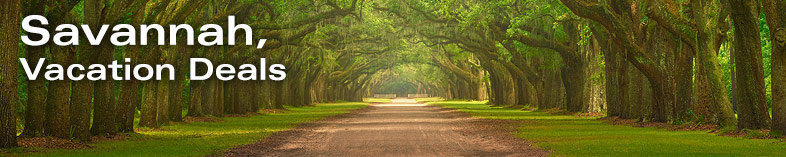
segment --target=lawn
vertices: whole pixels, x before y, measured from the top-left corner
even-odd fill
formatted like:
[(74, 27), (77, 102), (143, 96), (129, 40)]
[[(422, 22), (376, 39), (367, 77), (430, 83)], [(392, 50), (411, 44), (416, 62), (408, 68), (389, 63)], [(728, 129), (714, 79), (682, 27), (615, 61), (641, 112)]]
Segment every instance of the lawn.
[[(144, 131), (131, 135), (130, 139), (119, 141), (100, 142), (90, 145), (94, 148), (88, 149), (64, 150), (47, 150), (41, 153), (27, 153), (23, 155), (40, 156), (203, 156), (238, 146), (258, 141), (276, 132), (290, 129), (301, 123), (322, 119), (329, 116), (347, 113), (354, 109), (366, 107), (368, 103), (333, 103), (331, 104), (320, 104), (313, 107), (289, 107), (284, 113), (272, 113), (247, 117), (232, 117), (220, 118), (223, 122), (205, 122), (183, 123), (166, 126), (156, 131)], [(36, 151), (35, 148), (14, 148), (9, 152), (23, 152)], [(15, 154), (10, 155), (21, 155), (23, 154)]]
[(418, 102), (428, 102), (443, 101), (444, 99), (440, 97), (429, 97), (425, 98), (416, 98), (414, 99)]
[(559, 156), (691, 156), (786, 156), (786, 142), (772, 139), (765, 140), (720, 136), (703, 131), (668, 131), (663, 129), (634, 127), (622, 125), (611, 125), (592, 118), (583, 118), (570, 115), (556, 115), (539, 112), (527, 111), (498, 107), (490, 107), (481, 102), (433, 102), (428, 104), (442, 106), (448, 108), (454, 108), (471, 114), (475, 117), (489, 119), (504, 119), (525, 121), (515, 134), (518, 137), (524, 138), (535, 142), (536, 147), (552, 151)]
[(385, 98), (363, 98), (363, 102), (374, 103), (384, 103), (391, 102), (391, 99)]

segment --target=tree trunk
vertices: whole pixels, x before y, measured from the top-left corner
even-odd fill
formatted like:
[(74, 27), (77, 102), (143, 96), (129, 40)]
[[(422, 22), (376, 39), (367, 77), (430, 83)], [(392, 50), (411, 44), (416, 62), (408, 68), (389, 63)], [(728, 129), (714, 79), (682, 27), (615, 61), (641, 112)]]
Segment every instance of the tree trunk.
[(72, 135), (75, 139), (83, 141), (88, 141), (90, 132), (89, 132), (91, 113), (91, 104), (92, 96), (93, 82), (88, 80), (83, 80), (79, 81), (76, 81), (71, 89), (78, 89), (72, 93), (70, 110), (71, 114)]
[[(95, 81), (94, 96), (94, 110), (91, 131), (92, 135), (112, 135), (116, 133), (116, 125), (115, 114), (117, 111), (115, 105), (115, 100), (114, 81), (108, 78), (107, 80)], [(114, 48), (108, 40), (104, 40), (98, 48), (100, 54), (98, 63), (106, 65), (110, 64), (114, 59)], [(108, 73), (107, 77), (111, 77)]]
[[(25, 112), (24, 131), (20, 136), (25, 137), (40, 137), (44, 135), (45, 106), (47, 93), (46, 82), (45, 78), (39, 76), (36, 80), (28, 80), (27, 87), (27, 103)], [(30, 61), (37, 61), (41, 58), (45, 58), (46, 48), (44, 45), (40, 46), (35, 46), (27, 45), (25, 49), (27, 59)], [(44, 2), (37, 2), (29, 1), (24, 4), (24, 15), (44, 15), (44, 10), (38, 8), (44, 8)], [(43, 37), (38, 34), (28, 34), (28, 37), (34, 40), (39, 40)], [(32, 25), (40, 27), (45, 27), (35, 21)], [(46, 68), (48, 61), (41, 66)]]
[(623, 114), (623, 118), (635, 118), (640, 120), (638, 121), (644, 121), (648, 115), (646, 113), (642, 113), (642, 111), (647, 110), (648, 107), (643, 100), (644, 98), (645, 88), (648, 88), (647, 85), (649, 83), (638, 69), (632, 68), (633, 66), (629, 64), (626, 69), (627, 77), (629, 81), (626, 82), (629, 86), (629, 93), (626, 99), (629, 100), (625, 107), (627, 107), (627, 112)]
[[(139, 104), (139, 90), (141, 85), (141, 81), (137, 80), (128, 80), (124, 82), (123, 81), (117, 105), (118, 110), (116, 122), (118, 123), (118, 131), (127, 133), (130, 132), (134, 132), (133, 127), (134, 129), (133, 122), (136, 109), (136, 105)], [(142, 47), (136, 46), (129, 46), (125, 53), (125, 58), (131, 58), (133, 61), (139, 59), (139, 52)]]
[(216, 100), (216, 81), (212, 78), (210, 79), (205, 81), (204, 85), (203, 86), (202, 99), (201, 103), (203, 104), (202, 107), (202, 112), (206, 115), (211, 115), (215, 116), (217, 115), (214, 110), (214, 106), (218, 103), (214, 100)]
[[(46, 98), (47, 94), (46, 81), (41, 75), (35, 80), (29, 80), (27, 87), (27, 106), (25, 112), (24, 132), (19, 136), (26, 137), (39, 137), (43, 136), (44, 129), (45, 109)], [(45, 50), (46, 50), (44, 46), (30, 46), (26, 46), (27, 55), (27, 59), (31, 61), (36, 61), (40, 58), (45, 58)], [(29, 36), (35, 40), (41, 39), (41, 35), (35, 35), (38, 37), (32, 37), (33, 35)], [(46, 67), (46, 63), (41, 66)]]
[(195, 117), (199, 117), (203, 116), (202, 105), (202, 93), (204, 92), (204, 88), (203, 87), (204, 81), (196, 81), (192, 80), (190, 84), (190, 101), (187, 114), (186, 116)]
[[(123, 82), (120, 88), (120, 94), (116, 104), (117, 106), (116, 121), (118, 128), (119, 132), (127, 133), (134, 132), (134, 116), (136, 112), (136, 108), (139, 103), (140, 97), (139, 92), (141, 85), (141, 81), (139, 80), (134, 79)], [(132, 60), (131, 66), (134, 66), (141, 61), (140, 52), (143, 47), (141, 46), (127, 46), (123, 56)], [(144, 18), (144, 9), (138, 9), (131, 18), (132, 25), (137, 25), (141, 24)], [(133, 69), (126, 69), (125, 73), (132, 72)]]
[(609, 50), (610, 46), (609, 44), (609, 48), (604, 49), (605, 70), (606, 74), (606, 89), (607, 115), (610, 117), (617, 116), (617, 117), (621, 116), (624, 110), (622, 108), (623, 104), (622, 103), (624, 98), (620, 92), (622, 91), (620, 80), (621, 77), (624, 77), (624, 73), (620, 73), (620, 63), (618, 62), (625, 61), (619, 59), (618, 53)]
[(562, 84), (561, 77), (560, 73), (550, 69), (543, 70), (544, 81), (542, 82), (544, 91), (540, 99), (541, 101), (541, 109), (546, 109), (557, 108), (561, 106), (560, 98), (560, 94), (562, 91)]
[[(169, 79), (164, 79), (160, 80), (155, 82), (157, 82), (156, 101), (156, 122), (159, 126), (161, 125), (165, 125), (169, 123), (169, 97), (170, 83)], [(169, 76), (169, 71), (167, 71), (160, 73), (164, 76)]]
[(693, 89), (693, 60), (694, 56), (693, 51), (690, 47), (681, 45), (682, 49), (681, 48), (682, 53), (676, 54), (674, 56), (675, 60), (675, 64), (673, 72), (676, 80), (675, 85), (676, 91), (676, 96), (677, 96), (674, 109), (675, 120), (687, 120), (691, 118), (689, 114), (692, 101)]
[[(141, 83), (144, 85), (142, 93), (142, 99), (140, 110), (140, 118), (138, 126), (143, 127), (155, 128), (160, 127), (158, 119), (160, 112), (166, 112), (166, 110), (161, 108), (162, 104), (160, 103), (162, 95), (168, 95), (168, 93), (159, 93), (159, 85), (164, 81), (153, 80), (149, 80)], [(155, 64), (159, 63), (160, 57), (163, 52), (159, 50), (161, 48), (158, 46), (151, 46), (145, 49), (151, 51), (147, 55), (143, 57), (143, 63), (150, 64)], [(143, 70), (139, 72), (144, 74), (148, 73), (154, 73), (157, 71), (151, 71)], [(162, 78), (169, 75), (165, 72), (161, 72)]]
[[(66, 139), (70, 139), (70, 132), (69, 128), (70, 124), (69, 114), (70, 112), (69, 103), (69, 99), (72, 89), (71, 90), (72, 80), (61, 80), (59, 81), (49, 81), (49, 87), (50, 91), (48, 92), (47, 101), (45, 127), (44, 131), (47, 136), (49, 136)], [(72, 63), (76, 56), (74, 54), (73, 47), (50, 46), (50, 52), (52, 52), (53, 64), (59, 64), (64, 65)]]
[(184, 92), (186, 79), (188, 74), (186, 69), (189, 65), (189, 59), (194, 50), (184, 44), (183, 44), (175, 47), (178, 56), (172, 57), (176, 60), (175, 65), (175, 69), (181, 69), (174, 71), (175, 79), (172, 85), (172, 91), (170, 91), (170, 107), (169, 120), (176, 122), (181, 122), (183, 117), (182, 113), (182, 109), (185, 101), (183, 94)]
[(239, 96), (237, 91), (242, 89), (238, 89), (235, 85), (237, 80), (232, 80), (230, 81), (224, 81), (220, 83), (224, 85), (236, 90), (231, 90), (226, 92), (222, 95), (226, 98), (224, 102), (224, 108), (223, 113), (230, 114), (234, 114), (238, 112), (238, 109), (237, 109), (239, 105), (238, 100)]
[[(707, 88), (705, 92), (709, 92), (710, 98), (708, 103), (713, 111), (718, 113), (718, 124), (724, 127), (735, 126), (736, 122), (726, 90), (724, 85), (721, 81), (721, 75), (720, 66), (717, 60), (717, 53), (715, 47), (717, 43), (715, 43), (715, 30), (718, 24), (716, 23), (715, 17), (708, 18), (705, 9), (705, 1), (701, 0), (690, 1), (693, 11), (693, 15), (696, 22), (697, 34), (697, 47), (694, 49), (697, 54), (697, 61), (701, 63), (703, 70), (697, 71), (697, 73), (703, 73), (707, 78), (709, 88)], [(708, 23), (708, 21), (713, 23)]]
[(734, 24), (734, 43), (735, 53), (734, 53), (736, 73), (736, 91), (732, 91), (738, 96), (738, 129), (754, 129), (769, 128), (770, 122), (770, 118), (766, 101), (765, 90), (765, 85), (763, 75), (763, 67), (761, 49), (761, 41), (759, 31), (758, 16), (760, 15), (759, 6), (759, 1), (741, 0), (729, 0), (728, 2)]
[(136, 80), (130, 80), (123, 83), (120, 92), (120, 97), (117, 104), (118, 109), (116, 118), (117, 117), (116, 121), (118, 126), (118, 131), (125, 133), (134, 132), (134, 124), (133, 126), (134, 116), (136, 111), (136, 107), (139, 102), (139, 97), (138, 93), (140, 88), (140, 81)]
[(17, 75), (19, 29), (19, 14), (21, 9), (19, 0), (5, 0), (0, 2), (0, 21), (4, 21), (0, 25), (0, 48), (4, 50), (0, 56), (0, 99), (3, 101), (0, 101), (0, 148), (17, 147), (16, 132), (17, 121), (16, 110), (18, 100), (17, 95)]
[(583, 98), (586, 80), (587, 79), (584, 69), (585, 65), (582, 63), (577, 63), (565, 63), (568, 65), (561, 70), (562, 74), (562, 79), (565, 89), (566, 100), (567, 110), (570, 112), (583, 112), (587, 110), (587, 105)]
[(771, 67), (774, 72), (771, 75), (772, 109), (772, 134), (783, 134), (786, 130), (786, 73), (782, 73), (786, 70), (786, 14), (783, 10), (786, 6), (786, 2), (779, 0), (764, 0), (762, 4), (764, 12), (766, 16), (767, 23), (770, 29), (770, 33), (772, 50)]
[(656, 122), (668, 122), (672, 120), (673, 114), (671, 112), (674, 105), (675, 96), (673, 87), (670, 82), (667, 81), (667, 78), (663, 77), (652, 77), (652, 79), (648, 78), (650, 83), (652, 95), (645, 95), (645, 97), (653, 96), (651, 97), (654, 101), (654, 103), (650, 103), (645, 101), (646, 104), (652, 104), (650, 109), (652, 120)]
[(140, 112), (140, 118), (138, 126), (143, 127), (155, 128), (158, 126), (156, 120), (156, 97), (157, 85), (156, 81), (145, 81), (142, 93), (142, 100)]
[(251, 98), (250, 98), (252, 102), (250, 104), (249, 112), (255, 113), (259, 112), (260, 109), (261, 99), (260, 93), (263, 93), (265, 90), (262, 89), (262, 82), (258, 81), (251, 83), (251, 91), (248, 91), (251, 96)]
[(225, 93), (224, 86), (225, 88), (225, 83), (222, 81), (220, 81), (216, 78), (212, 79), (215, 83), (215, 98), (214, 102), (216, 103), (214, 107), (215, 107), (213, 112), (214, 114), (214, 116), (216, 116), (220, 117), (224, 115), (224, 111), (225, 99), (226, 98), (224, 94)]
[[(90, 139), (91, 104), (93, 99), (93, 93), (95, 82), (84, 79), (79, 81), (76, 81), (72, 89), (77, 89), (76, 92), (72, 93), (71, 104), (71, 115), (72, 135), (75, 139), (83, 141), (89, 141)], [(101, 21), (100, 16), (102, 13), (101, 9), (104, 5), (100, 0), (85, 0), (83, 4), (84, 15), (92, 15), (90, 16), (85, 16), (83, 20), (85, 24), (89, 25), (93, 32), (97, 32)], [(95, 62), (99, 56), (100, 50), (97, 46), (92, 46), (87, 43), (86, 37), (81, 37), (80, 41), (81, 43), (78, 49), (78, 59), (77, 63), (85, 67)]]
[(500, 63), (492, 60), (489, 65), (493, 67), (490, 68), (495, 71), (492, 74), (494, 80), (498, 80), (491, 86), (494, 90), (495, 100), (496, 105), (516, 105), (517, 101), (515, 89), (515, 83), (510, 72)]
[(629, 97), (631, 94), (630, 83), (631, 77), (629, 77), (628, 72), (630, 68), (629, 67), (628, 61), (624, 60), (624, 52), (619, 54), (618, 55), (618, 65), (617, 65), (619, 69), (616, 71), (617, 79), (619, 86), (618, 92), (619, 96), (619, 106), (620, 118), (627, 119), (635, 118), (631, 110), (633, 109), (631, 101)]
[[(185, 87), (185, 83), (186, 75), (188, 75), (186, 70), (188, 66), (188, 61), (178, 61), (176, 64), (175, 69), (181, 69), (175, 71), (175, 80), (172, 81), (169, 101), (170, 102), (169, 111), (169, 120), (174, 122), (178, 122), (182, 121), (183, 94)], [(184, 56), (179, 56), (182, 57), (188, 57)]]

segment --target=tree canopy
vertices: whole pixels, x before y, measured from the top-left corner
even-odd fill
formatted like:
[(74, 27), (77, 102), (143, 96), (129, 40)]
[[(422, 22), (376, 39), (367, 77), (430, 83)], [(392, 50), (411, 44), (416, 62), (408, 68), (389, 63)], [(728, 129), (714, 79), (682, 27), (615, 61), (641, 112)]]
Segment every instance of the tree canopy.
[[(749, 129), (770, 129), (776, 134), (786, 130), (786, 75), (781, 73), (786, 66), (785, 27), (786, 14), (782, 10), (786, 2), (775, 0), (750, 1), (740, 0), (652, 0), (614, 1), (604, 0), (374, 0), (25, 0), (1, 1), (2, 25), (2, 49), (7, 50), (2, 58), (2, 129), (1, 147), (14, 147), (16, 136), (31, 137), (49, 136), (87, 141), (92, 137), (134, 131), (134, 127), (158, 127), (180, 121), (185, 117), (217, 116), (246, 113), (289, 106), (307, 106), (322, 102), (355, 101), (381, 93), (424, 94), (451, 99), (488, 100), (488, 104), (518, 108), (561, 109), (575, 113), (604, 113), (608, 116), (647, 122), (716, 124), (726, 128)], [(180, 39), (177, 45), (112, 46), (107, 39), (94, 46), (81, 39), (79, 46), (60, 46), (52, 44), (37, 46), (20, 44), (19, 20), (27, 15), (41, 15), (50, 20), (49, 31), (56, 24), (85, 24), (94, 29), (103, 24), (189, 24), (195, 26), (210, 24), (227, 25), (227, 17), (233, 14), (238, 22), (251, 25), (254, 38), (268, 39), (263, 49), (245, 45), (188, 46)], [(18, 58), (48, 58), (47, 64), (104, 64), (130, 57), (137, 64), (171, 64), (180, 70), (174, 72), (175, 80), (145, 81), (58, 81), (30, 80), (19, 72)], [(253, 81), (189, 80), (188, 63), (189, 58), (207, 58), (223, 64), (241, 65), (259, 62), (260, 57), (286, 66), (287, 79), (280, 81)], [(146, 34), (151, 43), (158, 42), (154, 34)], [(238, 35), (235, 40), (241, 44), (247, 39)], [(204, 72), (205, 67), (196, 67), (195, 71)]]

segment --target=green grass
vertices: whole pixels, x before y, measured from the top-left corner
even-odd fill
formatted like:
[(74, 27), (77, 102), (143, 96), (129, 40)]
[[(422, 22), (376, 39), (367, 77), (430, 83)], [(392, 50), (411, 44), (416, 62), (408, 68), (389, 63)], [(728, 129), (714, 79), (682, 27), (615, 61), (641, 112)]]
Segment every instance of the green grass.
[(414, 99), (418, 102), (430, 102), (439, 101), (443, 101), (444, 99), (440, 97), (429, 97), (427, 98), (416, 98)]
[(364, 103), (365, 102), (372, 103), (384, 103), (391, 102), (391, 100), (387, 98), (363, 98)]
[(498, 119), (521, 120), (526, 122), (518, 130), (515, 135), (519, 137), (534, 141), (537, 147), (554, 151), (553, 155), (570, 156), (786, 156), (786, 142), (772, 139), (762, 140), (720, 136), (703, 131), (670, 131), (654, 128), (644, 128), (621, 125), (612, 125), (590, 118), (582, 118), (570, 115), (554, 115), (541, 112), (524, 111), (499, 107), (490, 107), (481, 102), (434, 102), (429, 104), (442, 106), (448, 108), (454, 108), (471, 114), (475, 117), (489, 119)]
[[(165, 126), (159, 131), (146, 131), (131, 135), (131, 139), (119, 141), (100, 142), (96, 144), (91, 144), (92, 149), (63, 150), (47, 150), (43, 153), (15, 154), (19, 155), (40, 156), (201, 156), (210, 154), (233, 147), (256, 142), (276, 132), (290, 129), (300, 123), (318, 120), (329, 116), (347, 113), (351, 110), (366, 107), (367, 103), (335, 103), (331, 104), (320, 104), (313, 107), (305, 107), (289, 108), (285, 113), (273, 113), (248, 117), (231, 117), (221, 118), (223, 122), (204, 122), (184, 123)], [(35, 148), (15, 148), (15, 150), (7, 150), (12, 153), (30, 151)]]

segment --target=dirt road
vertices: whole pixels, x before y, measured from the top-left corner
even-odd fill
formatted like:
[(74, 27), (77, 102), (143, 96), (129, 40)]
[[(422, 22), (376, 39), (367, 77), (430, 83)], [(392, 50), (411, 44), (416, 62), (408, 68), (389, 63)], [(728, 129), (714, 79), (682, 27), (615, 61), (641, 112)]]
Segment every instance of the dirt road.
[(434, 106), (426, 106), (411, 99), (394, 99), (392, 103), (374, 104), (368, 108), (356, 112), (302, 125), (293, 130), (276, 133), (270, 137), (256, 143), (231, 149), (223, 153), (224, 156), (545, 156), (548, 152), (532, 147), (526, 141), (515, 138), (510, 134), (512, 123), (508, 121), (498, 121), (474, 119), (461, 112)]

